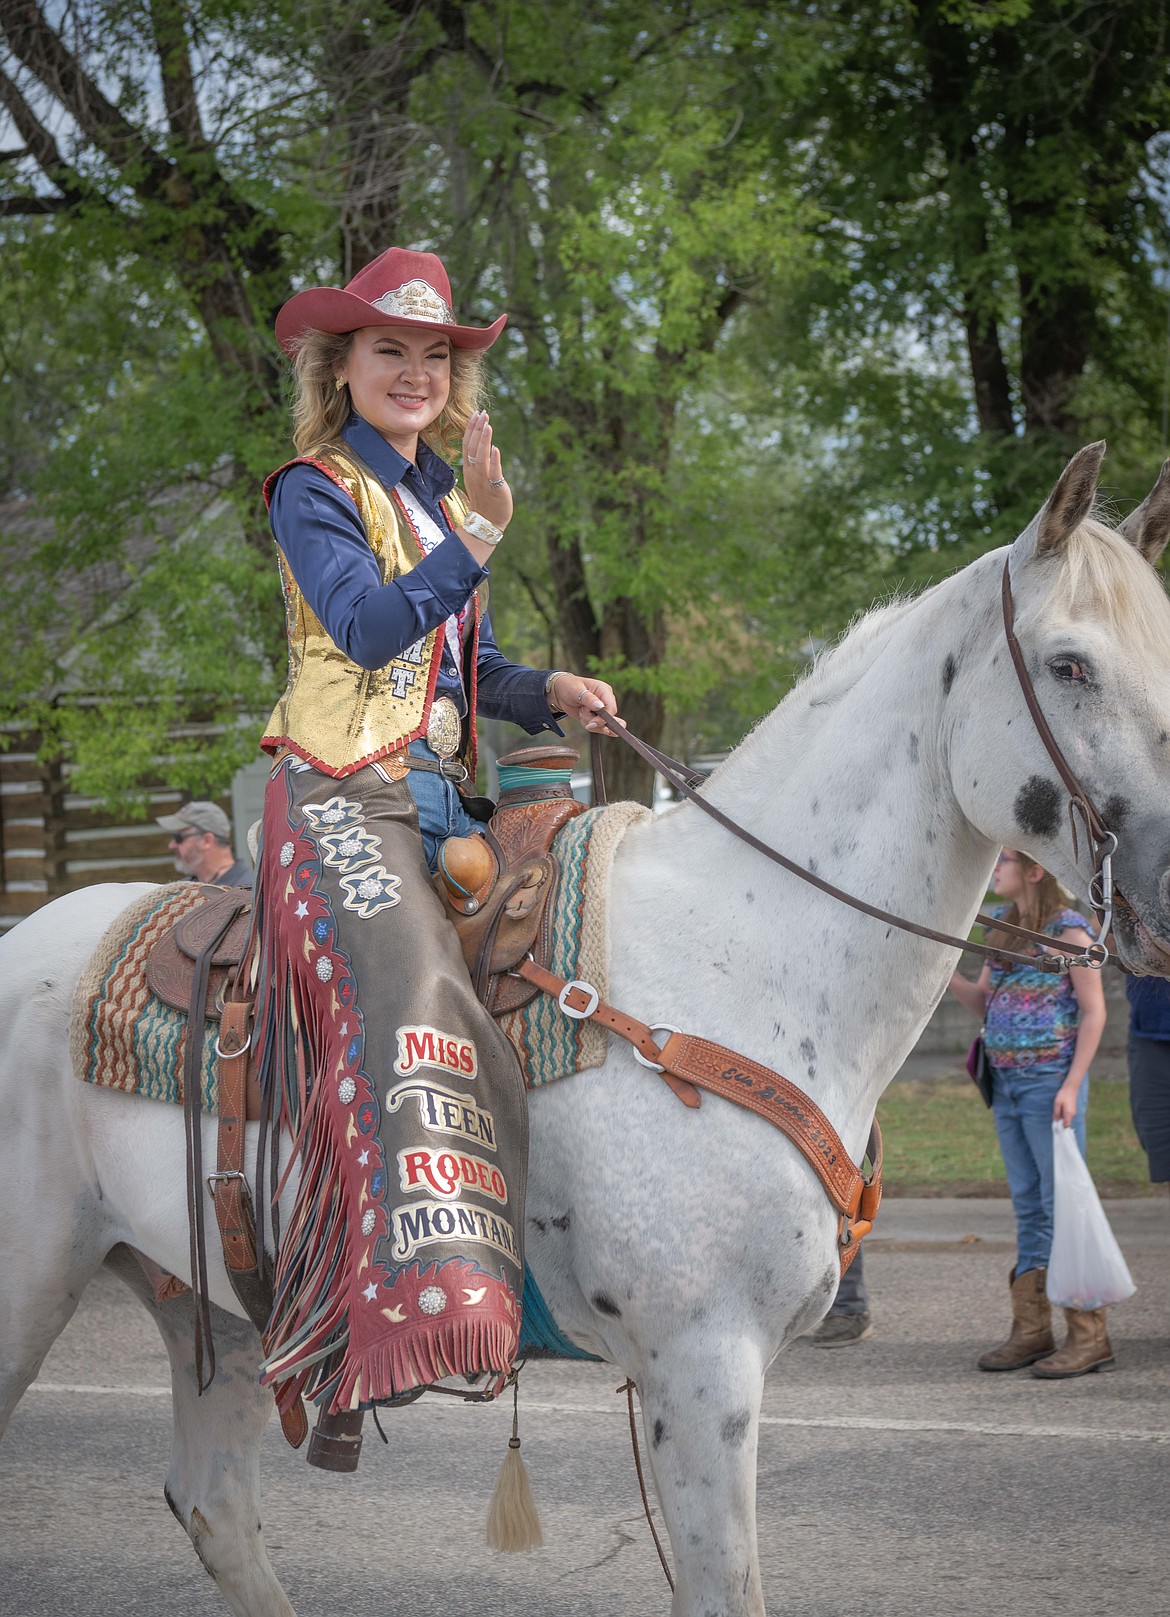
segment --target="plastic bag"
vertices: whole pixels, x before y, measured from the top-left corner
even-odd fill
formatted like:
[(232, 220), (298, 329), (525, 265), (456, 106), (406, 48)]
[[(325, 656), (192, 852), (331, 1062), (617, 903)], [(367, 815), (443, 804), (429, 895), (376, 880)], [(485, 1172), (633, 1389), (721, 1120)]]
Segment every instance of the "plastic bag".
[(1054, 1235), (1047, 1273), (1047, 1295), (1053, 1304), (1079, 1310), (1090, 1310), (1116, 1303), (1132, 1295), (1136, 1289), (1123, 1256), (1112, 1231), (1072, 1130), (1056, 1120), (1053, 1125), (1054, 1177)]

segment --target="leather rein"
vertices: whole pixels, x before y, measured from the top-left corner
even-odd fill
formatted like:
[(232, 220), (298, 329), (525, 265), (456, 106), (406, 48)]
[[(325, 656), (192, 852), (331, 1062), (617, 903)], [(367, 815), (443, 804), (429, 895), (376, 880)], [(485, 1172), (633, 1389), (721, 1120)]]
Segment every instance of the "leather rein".
[[(696, 789), (704, 780), (684, 764), (642, 741), (605, 711), (599, 714), (612, 734), (620, 738), (677, 791), (740, 840), (803, 881), (852, 908), (900, 930), (968, 952), (1028, 965), (1049, 973), (1063, 973), (1073, 964), (1100, 970), (1110, 957), (1105, 940), (1111, 928), (1115, 895), (1111, 862), (1119, 844), (1116, 835), (1108, 830), (1089, 795), (1065, 759), (1040, 706), (1015, 631), (1008, 559), (1004, 561), (1002, 600), (1005, 637), (1026, 702), (1038, 734), (1069, 793), (1069, 814), (1075, 860), (1079, 858), (1077, 815), (1083, 820), (1092, 851), (1094, 869), (1090, 884), (1090, 900), (1099, 920), (1098, 935), (1086, 946), (1070, 943), (979, 913), (975, 922), (1041, 946), (1040, 953), (1007, 950), (965, 940), (895, 915), (833, 885), (770, 846), (709, 801)], [(606, 803), (599, 736), (595, 731), (590, 737), (597, 803)]]
[[(660, 1075), (684, 1105), (698, 1107), (702, 1088), (756, 1113), (782, 1131), (800, 1150), (816, 1172), (839, 1215), (838, 1242), (842, 1272), (849, 1266), (860, 1238), (870, 1229), (881, 1198), (882, 1141), (875, 1118), (867, 1147), (870, 1173), (856, 1167), (827, 1117), (804, 1092), (780, 1074), (730, 1049), (664, 1024), (647, 1025), (605, 1003), (591, 983), (565, 979), (539, 965), (530, 954), (514, 971), (554, 998), (566, 1018), (596, 1020), (632, 1044), (636, 1060)], [(1068, 790), (1074, 857), (1078, 857), (1076, 818), (1079, 813), (1090, 839), (1094, 868), (1089, 894), (1100, 921), (1098, 935), (1086, 948), (980, 914), (976, 920), (1057, 952), (1023, 953), (973, 943), (905, 919), (843, 891), (781, 854), (699, 794), (700, 778), (679, 762), (639, 739), (607, 712), (600, 715), (609, 729), (706, 814), (738, 838), (792, 874), (852, 908), (899, 929), (962, 950), (1028, 964), (1050, 972), (1066, 972), (1073, 963), (1100, 970), (1110, 956), (1105, 941), (1111, 925), (1114, 895), (1111, 861), (1118, 845), (1061, 751), (1041, 709), (1015, 633), (1009, 562), (1005, 559), (1002, 586), (1004, 632), (1022, 690), (1037, 731)], [(591, 734), (595, 802), (606, 803), (599, 733)], [(668, 1035), (660, 1046), (655, 1035)]]

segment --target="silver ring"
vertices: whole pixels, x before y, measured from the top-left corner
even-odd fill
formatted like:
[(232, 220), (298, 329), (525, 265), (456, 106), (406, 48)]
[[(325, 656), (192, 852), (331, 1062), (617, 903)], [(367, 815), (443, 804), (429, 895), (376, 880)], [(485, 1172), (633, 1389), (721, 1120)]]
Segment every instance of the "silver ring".
[[(651, 1061), (635, 1047), (632, 1052), (636, 1061), (648, 1069), (661, 1072), (665, 1070), (661, 1063)], [(678, 1028), (669, 1024), (651, 1024), (649, 1030), (653, 1035), (660, 1032), (675, 1033), (681, 1032)]]
[(494, 488), (502, 488), (505, 484), (506, 481), (503, 477), (497, 480), (489, 479), (489, 487)]
[(238, 1049), (231, 1051), (223, 1050), (218, 1033), (214, 1042), (214, 1052), (222, 1061), (241, 1055), (251, 1047), (252, 1035), (250, 1031), (245, 1041)]
[(478, 463), (476, 457), (468, 456), (466, 458), (467, 464), (474, 465)]

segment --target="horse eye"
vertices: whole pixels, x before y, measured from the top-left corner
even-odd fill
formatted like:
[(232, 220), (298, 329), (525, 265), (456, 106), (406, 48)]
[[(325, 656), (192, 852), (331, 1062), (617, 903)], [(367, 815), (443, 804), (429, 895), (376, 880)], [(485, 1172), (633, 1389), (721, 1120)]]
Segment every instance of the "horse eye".
[(1061, 656), (1051, 659), (1048, 665), (1055, 677), (1060, 680), (1085, 684), (1089, 683), (1089, 673), (1086, 666), (1072, 657)]

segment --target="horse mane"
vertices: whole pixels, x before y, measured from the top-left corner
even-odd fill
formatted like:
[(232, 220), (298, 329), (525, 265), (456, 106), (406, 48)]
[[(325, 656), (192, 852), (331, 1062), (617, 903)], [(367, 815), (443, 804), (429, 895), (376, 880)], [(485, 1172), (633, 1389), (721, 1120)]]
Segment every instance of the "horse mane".
[(797, 697), (812, 707), (829, 706), (847, 693), (870, 665), (869, 656), (875, 640), (928, 596), (937, 585), (919, 595), (911, 597), (897, 595), (857, 613), (833, 644), (820, 651), (809, 669), (794, 685), (781, 704), (782, 709)]
[[(1156, 657), (1170, 661), (1170, 600), (1157, 572), (1125, 537), (1097, 517), (1089, 517), (1074, 530), (1053, 563), (1058, 571), (1049, 598), (1074, 616), (1095, 613), (1103, 617), (1121, 640), (1149, 647)], [(868, 668), (876, 639), (950, 580), (944, 580), (915, 596), (895, 596), (857, 614), (835, 643), (820, 652), (809, 670), (797, 681), (780, 706), (784, 709), (795, 697), (812, 707), (828, 706), (847, 693)]]
[[(1122, 644), (1141, 644), (1152, 660), (1170, 661), (1170, 600), (1157, 572), (1125, 537), (1094, 516), (1079, 524), (1059, 552), (1040, 563), (1050, 571), (1046, 598), (1073, 616), (1094, 614), (1103, 617)], [(798, 679), (773, 711), (763, 717), (734, 752), (743, 763), (755, 756), (753, 743), (776, 725), (790, 731), (795, 746), (805, 723), (814, 722), (814, 715), (844, 698), (872, 667), (887, 632), (934, 595), (949, 589), (973, 567), (986, 567), (995, 578), (994, 603), (988, 597), (988, 607), (999, 617), (998, 585), (1005, 549), (989, 553), (915, 596), (893, 595), (858, 613), (834, 643), (819, 652), (809, 670)]]
[(1073, 616), (1092, 611), (1101, 615), (1124, 643), (1143, 645), (1148, 655), (1163, 663), (1170, 659), (1170, 600), (1158, 574), (1131, 542), (1100, 520), (1091, 516), (1071, 534), (1062, 551), (1060, 569), (1054, 589), (1055, 600)]

